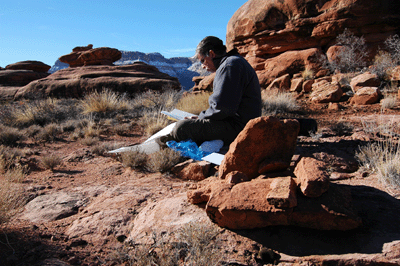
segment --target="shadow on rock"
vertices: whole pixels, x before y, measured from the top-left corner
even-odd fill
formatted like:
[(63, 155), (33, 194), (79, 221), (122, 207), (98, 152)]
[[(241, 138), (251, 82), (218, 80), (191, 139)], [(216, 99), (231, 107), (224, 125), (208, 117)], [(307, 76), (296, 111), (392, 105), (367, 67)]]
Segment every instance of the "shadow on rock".
[[(364, 186), (350, 186), (354, 206), (362, 220), (362, 224), (359, 228), (348, 231), (325, 231), (309, 229), (292, 226), (276, 226), (253, 230), (232, 230), (236, 233), (253, 240), (264, 246), (292, 256), (300, 256), (338, 254), (359, 253), (370, 254), (381, 253), (383, 245), (396, 240), (400, 240), (400, 201), (386, 193), (372, 187)], [(345, 186), (350, 187), (347, 185), (340, 185)]]

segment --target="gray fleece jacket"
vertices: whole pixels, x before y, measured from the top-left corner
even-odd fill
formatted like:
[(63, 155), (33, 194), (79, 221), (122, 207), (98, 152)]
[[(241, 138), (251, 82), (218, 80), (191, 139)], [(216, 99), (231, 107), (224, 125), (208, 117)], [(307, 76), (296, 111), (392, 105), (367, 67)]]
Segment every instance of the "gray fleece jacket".
[(199, 114), (199, 119), (226, 120), (240, 127), (244, 127), (249, 120), (261, 116), (261, 91), (258, 78), (253, 68), (243, 57), (239, 55), (236, 49), (226, 54), (221, 60), (217, 69), (213, 84), (213, 92), (209, 99), (209, 108)]

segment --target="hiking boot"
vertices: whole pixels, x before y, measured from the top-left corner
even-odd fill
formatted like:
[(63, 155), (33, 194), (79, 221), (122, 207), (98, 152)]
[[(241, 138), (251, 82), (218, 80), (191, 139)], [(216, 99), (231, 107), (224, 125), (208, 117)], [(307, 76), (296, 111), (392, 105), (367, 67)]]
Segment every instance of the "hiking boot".
[(169, 141), (174, 140), (172, 136), (170, 134), (166, 134), (168, 135), (161, 136), (154, 139), (155, 142), (159, 145), (161, 149), (167, 148), (168, 147), (166, 143)]

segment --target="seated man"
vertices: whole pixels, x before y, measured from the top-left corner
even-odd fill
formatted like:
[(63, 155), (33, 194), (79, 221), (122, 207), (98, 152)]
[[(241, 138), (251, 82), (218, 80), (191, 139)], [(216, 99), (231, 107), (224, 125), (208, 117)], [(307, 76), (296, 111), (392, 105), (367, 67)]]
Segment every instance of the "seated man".
[(218, 37), (208, 36), (201, 41), (197, 47), (196, 51), (196, 55), (204, 68), (211, 72), (216, 72), (213, 84), (213, 92), (209, 99), (209, 108), (201, 112), (199, 116), (189, 117), (184, 120), (178, 121), (171, 133), (156, 140), (162, 147), (168, 140), (182, 141), (190, 139), (200, 145), (203, 141), (218, 140), (222, 140), (225, 146), (229, 145), (236, 137), (245, 126), (249, 120), (261, 116), (261, 109), (262, 107), (260, 86), (258, 78), (253, 68), (235, 49), (227, 53), (226, 48), (222, 41)]

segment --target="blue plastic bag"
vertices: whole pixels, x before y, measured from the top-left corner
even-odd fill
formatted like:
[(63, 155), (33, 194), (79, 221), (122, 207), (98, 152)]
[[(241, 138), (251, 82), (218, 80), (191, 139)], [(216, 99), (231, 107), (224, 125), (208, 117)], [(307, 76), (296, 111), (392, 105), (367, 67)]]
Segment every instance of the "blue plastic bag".
[(181, 156), (187, 157), (191, 158), (195, 160), (202, 160), (202, 158), (212, 153), (201, 150), (196, 143), (191, 140), (184, 141), (178, 142), (172, 140), (167, 142), (167, 146), (176, 151), (180, 152)]

